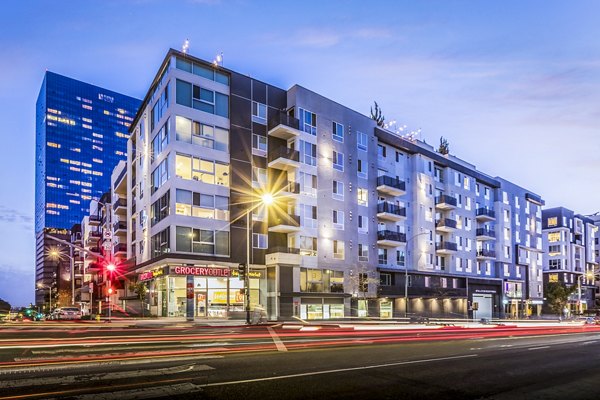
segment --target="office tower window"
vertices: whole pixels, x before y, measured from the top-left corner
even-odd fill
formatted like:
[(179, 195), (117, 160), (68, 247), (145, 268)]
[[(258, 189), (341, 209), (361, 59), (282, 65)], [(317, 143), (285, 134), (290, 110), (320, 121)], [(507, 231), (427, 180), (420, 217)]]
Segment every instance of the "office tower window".
[(339, 200), (343, 200), (344, 198), (344, 183), (340, 181), (333, 180), (332, 197), (334, 199)]
[(317, 132), (317, 118), (316, 114), (301, 108), (298, 108), (298, 118), (300, 122), (300, 130), (315, 136)]
[(252, 121), (257, 123), (266, 125), (267, 115), (267, 106), (264, 104), (253, 101), (252, 104)]
[(215, 126), (205, 124), (180, 116), (176, 116), (176, 140), (197, 145), (208, 148), (226, 152), (229, 151), (229, 130)]
[(358, 204), (362, 206), (368, 206), (368, 189), (360, 188), (357, 189), (357, 194)]
[(345, 241), (335, 240), (333, 242), (333, 253), (334, 259), (343, 260), (345, 259)]
[(357, 146), (358, 150), (360, 150), (367, 151), (368, 147), (368, 138), (367, 134), (363, 133), (364, 132), (357, 131)]
[(332, 213), (333, 228), (335, 229), (342, 230), (344, 229), (344, 211), (337, 210), (333, 210)]
[(267, 153), (267, 138), (268, 137), (260, 135), (254, 134), (252, 136), (252, 153), (255, 155), (265, 157)]
[(252, 238), (253, 248), (258, 249), (267, 249), (268, 247), (268, 238), (267, 234), (256, 233), (252, 233)]
[(302, 140), (300, 142), (300, 147), (299, 151), (300, 155), (300, 161), (305, 164), (312, 166), (316, 166), (316, 145)]
[(344, 142), (344, 127), (343, 125), (336, 122), (333, 122), (332, 132), (333, 132), (332, 136), (333, 140), (340, 142)]
[(333, 165), (333, 169), (343, 172), (344, 170), (344, 154), (336, 151), (334, 150), (332, 153)]

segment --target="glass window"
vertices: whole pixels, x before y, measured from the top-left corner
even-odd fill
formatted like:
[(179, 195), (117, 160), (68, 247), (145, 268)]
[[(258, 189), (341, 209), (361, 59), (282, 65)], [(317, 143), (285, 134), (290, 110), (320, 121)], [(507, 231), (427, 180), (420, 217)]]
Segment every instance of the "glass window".
[(332, 212), (333, 228), (336, 229), (343, 230), (344, 228), (344, 211), (337, 210), (333, 210)]
[(344, 142), (344, 127), (343, 125), (336, 122), (333, 122), (332, 133), (333, 131), (333, 137), (332, 135), (333, 140), (340, 142)]
[(343, 200), (344, 196), (344, 186), (343, 182), (338, 181), (334, 180), (333, 182), (333, 186), (332, 197), (335, 199), (339, 200)]
[(190, 83), (182, 81), (178, 79), (176, 81), (176, 103), (182, 105), (189, 107), (192, 107), (192, 86)]
[(265, 156), (266, 156), (267, 152), (267, 138), (268, 137), (260, 135), (254, 134), (252, 136), (252, 151), (254, 155)]
[(358, 204), (362, 206), (368, 206), (368, 189), (358, 188), (357, 192)]
[(357, 148), (360, 150), (367, 151), (368, 147), (368, 138), (367, 134), (363, 133), (364, 132), (357, 131)]
[(253, 101), (252, 104), (252, 121), (258, 123), (262, 124), (266, 124), (267, 114), (267, 108), (265, 104), (260, 103)]
[(345, 256), (345, 242), (338, 240), (334, 240), (333, 243), (333, 247), (334, 259), (344, 260)]
[(316, 114), (301, 108), (298, 108), (298, 118), (300, 122), (300, 130), (301, 130), (312, 135), (316, 135), (317, 125), (317, 119)]
[(343, 172), (344, 168), (344, 154), (336, 151), (335, 150), (332, 152), (333, 160), (333, 169)]
[(253, 248), (262, 249), (267, 249), (268, 247), (268, 238), (266, 234), (257, 233), (253, 233)]
[(228, 96), (220, 93), (216, 91), (216, 109), (215, 114), (223, 117), (228, 118), (229, 116), (229, 109)]

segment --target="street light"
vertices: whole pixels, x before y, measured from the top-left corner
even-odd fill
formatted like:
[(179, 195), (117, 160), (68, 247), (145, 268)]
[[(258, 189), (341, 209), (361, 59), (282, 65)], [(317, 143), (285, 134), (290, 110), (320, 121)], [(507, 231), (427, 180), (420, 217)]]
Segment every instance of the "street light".
[(48, 252), (48, 256), (52, 259), (59, 261), (64, 257), (68, 257), (70, 261), (70, 269), (71, 289), (72, 293), (71, 294), (71, 304), (75, 306), (75, 279), (74, 266), (73, 247), (69, 246), (69, 254), (64, 254), (57, 248), (51, 248)]
[(112, 275), (115, 270), (116, 270), (116, 266), (112, 263), (109, 263), (106, 267), (107, 271), (109, 272), (108, 287), (107, 291), (108, 305), (107, 304), (108, 310), (108, 322), (111, 322), (111, 298), (113, 293), (112, 284)]
[(581, 283), (583, 278), (586, 278), (586, 280), (593, 280), (595, 275), (591, 272), (589, 271), (585, 274), (579, 275), (577, 280), (578, 290), (578, 299), (577, 308), (578, 314), (583, 314), (581, 298), (582, 297), (581, 288)]
[[(409, 311), (408, 304), (408, 267), (406, 264), (406, 260), (405, 263), (405, 270), (404, 268), (405, 276), (405, 286), (404, 290), (405, 308), (405, 318), (408, 317), (408, 309)], [(429, 232), (422, 232), (412, 236), (407, 240), (406, 245), (407, 251), (409, 248), (408, 244), (412, 242), (416, 237), (427, 234)], [(420, 256), (419, 254), (419, 258), (420, 260)]]

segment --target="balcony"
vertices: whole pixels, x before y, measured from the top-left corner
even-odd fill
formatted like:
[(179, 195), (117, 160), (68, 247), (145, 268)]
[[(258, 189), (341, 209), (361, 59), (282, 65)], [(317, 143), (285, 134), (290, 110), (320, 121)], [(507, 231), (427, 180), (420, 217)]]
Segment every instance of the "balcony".
[(455, 209), (457, 205), (457, 201), (455, 197), (450, 196), (446, 195), (441, 195), (438, 197), (436, 197), (435, 201), (436, 205), (434, 206), (438, 209), (445, 210), (450, 210)]
[(93, 226), (97, 226), (100, 224), (101, 220), (100, 216), (96, 215), (90, 215), (88, 218), (88, 223)]
[(113, 229), (114, 233), (119, 234), (126, 233), (127, 231), (127, 223), (124, 221), (118, 221), (120, 222), (115, 222), (113, 225)]
[(384, 193), (393, 196), (400, 196), (406, 193), (406, 187), (405, 182), (399, 179), (384, 175), (377, 178), (377, 190), (382, 193)]
[(268, 167), (281, 170), (290, 171), (294, 170), (299, 167), (299, 152), (295, 150), (288, 148), (284, 146), (280, 146), (268, 152)]
[(120, 214), (126, 213), (126, 209), (127, 205), (126, 200), (122, 198), (120, 198), (113, 202), (113, 211), (114, 209), (115, 213)]
[(488, 221), (495, 221), (495, 212), (492, 210), (485, 208), (478, 208), (476, 212), (476, 219), (479, 221), (487, 222)]
[(126, 244), (122, 243), (121, 243), (114, 246), (114, 255), (126, 255), (127, 252), (127, 248)]
[(453, 242), (440, 242), (436, 243), (436, 252), (440, 254), (454, 254), (457, 250), (457, 244)]
[(496, 258), (496, 255), (495, 250), (487, 249), (479, 249), (481, 250), (477, 250), (476, 258), (479, 260), (494, 259)]
[(457, 222), (454, 220), (446, 218), (438, 220), (436, 220), (436, 231), (439, 231), (449, 233), (455, 231), (457, 228)]
[(494, 240), (495, 238), (495, 233), (494, 231), (487, 228), (477, 228), (476, 231), (476, 239), (481, 241)]
[(277, 197), (293, 197), (296, 195), (300, 194), (300, 184), (296, 182), (288, 182), (281, 187), (277, 193)]
[(292, 139), (300, 135), (299, 124), (299, 120), (285, 113), (281, 112), (271, 113), (270, 111), (268, 121), (268, 135), (271, 136), (286, 140)]
[(406, 244), (407, 238), (406, 240), (406, 235), (407, 234), (389, 230), (382, 230), (377, 232), (377, 245), (385, 247), (397, 247), (401, 245)]
[(268, 249), (265, 257), (265, 261), (266, 265), (284, 264), (287, 265), (300, 265), (301, 261), (300, 249), (296, 248), (282, 247), (273, 247)]
[(377, 204), (377, 217), (382, 220), (390, 221), (395, 222), (404, 219), (406, 216), (406, 208), (387, 202), (381, 202)]
[(268, 229), (269, 232), (282, 233), (291, 233), (300, 231), (300, 217), (296, 215), (282, 215), (282, 216), (268, 219), (271, 225)]

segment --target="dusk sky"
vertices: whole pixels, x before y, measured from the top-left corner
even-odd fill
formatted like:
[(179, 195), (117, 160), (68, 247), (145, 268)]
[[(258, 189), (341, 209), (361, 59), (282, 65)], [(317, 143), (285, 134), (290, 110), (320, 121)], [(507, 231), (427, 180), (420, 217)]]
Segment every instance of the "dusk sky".
[(54, 1), (4, 1), (0, 15), (0, 115), (3, 143), (0, 149), (2, 188), (0, 192), (0, 297), (20, 306), (34, 301), (35, 239), (33, 231), (35, 151), (35, 104), (45, 69), (135, 97), (143, 98), (168, 48), (180, 48), (186, 38), (190, 41), (190, 54), (210, 60), (223, 51), (225, 66), (286, 89), (297, 83), (366, 115), (376, 99), (388, 120), (397, 120), (410, 129), (422, 128), (420, 138), (437, 147), (441, 135), (449, 140), (451, 153), (471, 163), (484, 173), (500, 176), (542, 195), (548, 207), (563, 206), (586, 215), (600, 210), (600, 192), (597, 188), (600, 162), (600, 30), (598, 1), (307, 1), (184, 0)]

